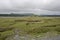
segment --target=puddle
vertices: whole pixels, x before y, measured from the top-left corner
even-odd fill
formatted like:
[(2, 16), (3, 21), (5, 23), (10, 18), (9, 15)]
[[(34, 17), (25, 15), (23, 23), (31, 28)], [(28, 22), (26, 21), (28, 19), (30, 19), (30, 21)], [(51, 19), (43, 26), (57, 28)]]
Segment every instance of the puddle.
[(48, 34), (44, 37), (33, 37), (29, 35), (20, 36), (18, 30), (15, 30), (15, 34), (5, 39), (6, 40), (60, 40), (60, 35), (52, 36), (53, 37), (49, 36), (51, 37), (47, 36), (50, 34)]

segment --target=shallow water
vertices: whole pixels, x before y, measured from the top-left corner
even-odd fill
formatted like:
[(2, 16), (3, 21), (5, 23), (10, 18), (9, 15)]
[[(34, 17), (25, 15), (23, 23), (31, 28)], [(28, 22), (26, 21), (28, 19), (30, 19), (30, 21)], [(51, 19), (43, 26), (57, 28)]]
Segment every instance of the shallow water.
[(17, 29), (14, 30), (14, 35), (12, 35), (6, 38), (5, 40), (60, 40), (60, 35), (57, 35), (53, 36), (54, 32), (53, 34), (48, 33), (50, 32), (46, 33), (46, 35), (42, 37), (38, 36), (37, 37), (33, 37), (30, 35), (25, 35), (23, 36), (19, 35), (19, 30)]
[(11, 36), (5, 39), (8, 40), (60, 40), (60, 35), (52, 36), (47, 36), (47, 35), (43, 37), (33, 37), (29, 35), (20, 36), (19, 34), (16, 34)]

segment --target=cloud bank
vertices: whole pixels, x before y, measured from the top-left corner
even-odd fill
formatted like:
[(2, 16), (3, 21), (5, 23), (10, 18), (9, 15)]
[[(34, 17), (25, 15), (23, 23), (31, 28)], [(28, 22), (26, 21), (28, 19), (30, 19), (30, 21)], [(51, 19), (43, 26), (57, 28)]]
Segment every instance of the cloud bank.
[[(42, 13), (42, 12), (50, 13), (54, 14), (55, 12), (59, 14), (60, 12), (59, 13), (60, 9), (60, 0), (0, 0), (0, 12), (31, 12)], [(46, 12), (46, 10), (47, 10), (47, 11)], [(50, 11), (51, 12), (49, 12), (49, 11)]]

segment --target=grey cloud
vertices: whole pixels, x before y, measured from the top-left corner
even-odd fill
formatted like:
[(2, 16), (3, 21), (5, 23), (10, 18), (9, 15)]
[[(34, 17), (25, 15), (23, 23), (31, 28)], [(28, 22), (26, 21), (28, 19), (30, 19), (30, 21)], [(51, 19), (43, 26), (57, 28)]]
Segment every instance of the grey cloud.
[(39, 9), (48, 10), (52, 10), (55, 11), (53, 10), (60, 11), (60, 7), (59, 3), (60, 5), (60, 0), (0, 0), (0, 9), (19, 9), (17, 10), (22, 9)]
[[(59, 3), (60, 5), (60, 0), (0, 0), (0, 12), (30, 12), (43, 13), (43, 14), (45, 13), (54, 13), (52, 14), (57, 13), (54, 11), (60, 11), (60, 7)], [(49, 12), (50, 10), (51, 12)], [(47, 10), (49, 11), (46, 11)], [(54, 12), (52, 12), (52, 11), (53, 11)], [(58, 13), (59, 15), (59, 12)]]
[(39, 9), (52, 11), (60, 11), (60, 6), (59, 3), (60, 5), (60, 0), (44, 0), (46, 1), (42, 0), (10, 0), (10, 2), (13, 10), (14, 9)]
[(60, 0), (55, 0), (53, 1), (49, 4), (45, 6), (43, 6), (45, 7), (41, 9), (43, 9), (51, 11), (60, 11)]

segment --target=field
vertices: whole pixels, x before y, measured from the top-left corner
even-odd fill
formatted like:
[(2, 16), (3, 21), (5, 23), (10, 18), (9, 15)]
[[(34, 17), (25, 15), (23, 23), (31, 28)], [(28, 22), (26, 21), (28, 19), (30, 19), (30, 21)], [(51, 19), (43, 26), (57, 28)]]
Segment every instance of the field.
[[(29, 35), (33, 37), (39, 37), (48, 36), (49, 34), (50, 38), (52, 36), (59, 35), (60, 33), (60, 17), (38, 17), (30, 16), (32, 17), (28, 16), (30, 17), (0, 17), (0, 40), (7, 40), (7, 38), (12, 37), (16, 35), (23, 36)], [(11, 40), (11, 39), (10, 38), (10, 40)], [(17, 40), (17, 39), (16, 38), (16, 40)]]

